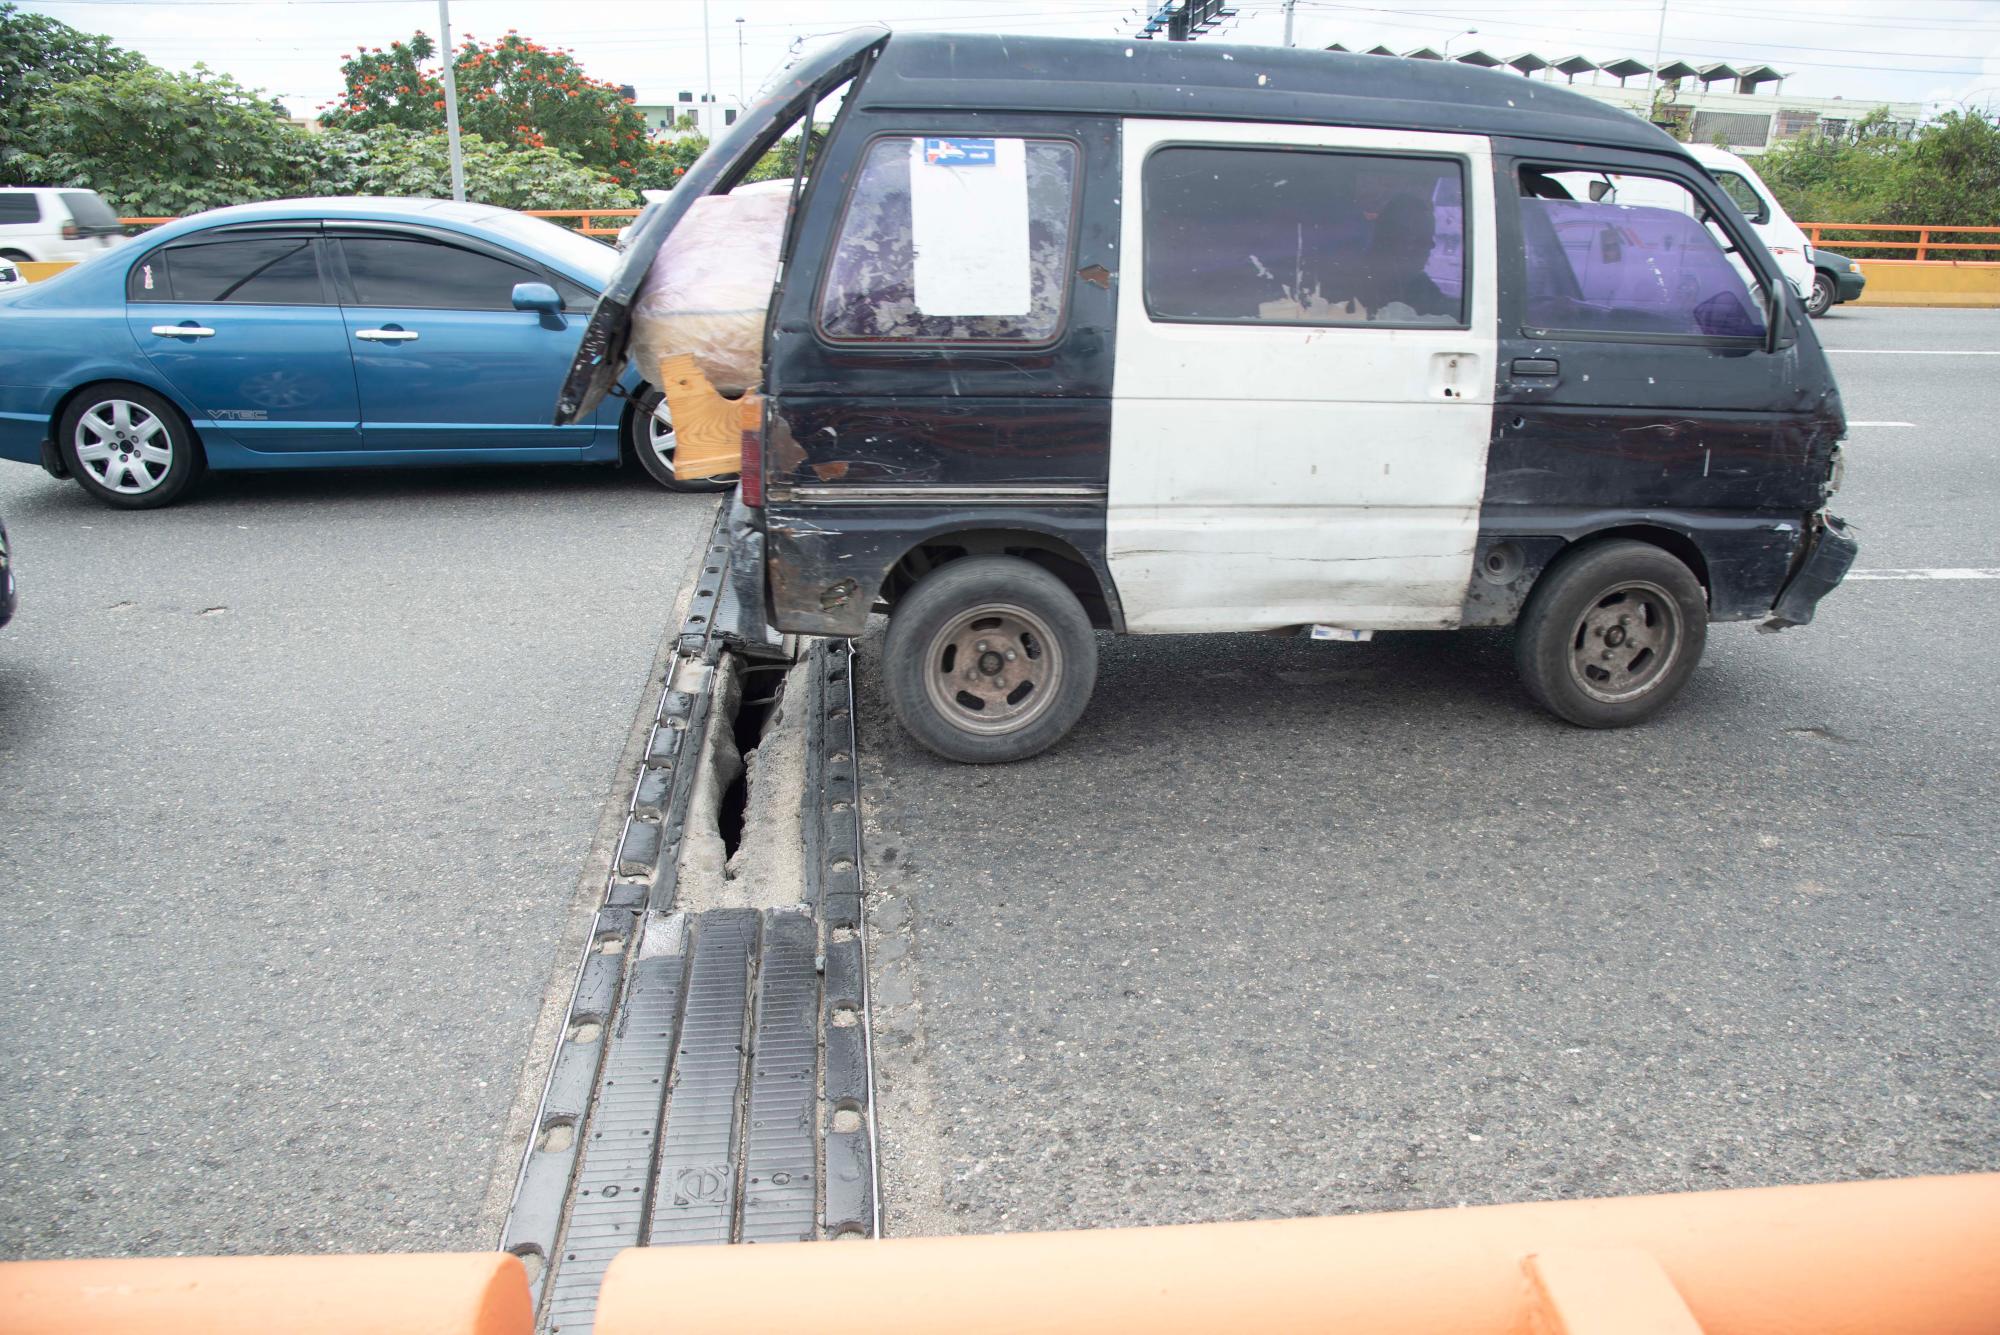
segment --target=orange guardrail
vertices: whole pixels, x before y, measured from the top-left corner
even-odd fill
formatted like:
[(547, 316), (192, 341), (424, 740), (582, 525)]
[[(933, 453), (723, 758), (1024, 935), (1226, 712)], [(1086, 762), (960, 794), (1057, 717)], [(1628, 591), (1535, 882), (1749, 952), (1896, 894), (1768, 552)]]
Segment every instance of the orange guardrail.
[[(1915, 251), (1909, 259), (1917, 262), (1931, 261), (1934, 252), (1953, 252), (1943, 258), (1954, 258), (1956, 253), (1982, 251), (2000, 255), (2000, 226), (1884, 225), (1810, 222), (1799, 224), (1815, 247), (1823, 245), (1845, 254), (1849, 249)], [(1892, 233), (1896, 235), (1885, 238), (1842, 235), (1823, 238), (1829, 232), (1854, 233)], [(1959, 237), (1987, 237), (1984, 241), (1934, 240), (1934, 235)]]
[[(530, 216), (555, 220), (576, 219), (578, 228), (584, 235), (602, 237), (615, 237), (622, 226), (638, 216), (640, 209), (578, 209), (522, 210)], [(620, 221), (608, 227), (593, 226), (591, 219), (612, 218)]]
[(11, 1335), (358, 1335), (533, 1335), (533, 1310), (525, 1271), (517, 1257), (498, 1253), (461, 1254), (75, 1260), (0, 1264), (0, 1330)]
[(1001, 1335), (1318, 1331), (1476, 1335), (1833, 1335), (1837, 1332), (1961, 1335), (2000, 1330), (2000, 1174), (1306, 1219), (775, 1247), (630, 1248), (613, 1260), (599, 1293), (597, 1335), (746, 1335), (822, 1329), (834, 1294), (841, 1324), (876, 1335)]
[[(575, 222), (579, 231), (586, 235), (601, 237), (614, 237), (623, 225), (639, 215), (640, 210), (636, 208), (612, 209), (568, 209), (522, 210), (526, 215), (554, 220), (569, 220)], [(119, 223), (128, 228), (145, 228), (178, 221), (176, 216), (129, 216), (118, 218)], [(612, 219), (617, 221), (607, 226), (599, 225), (593, 220)]]

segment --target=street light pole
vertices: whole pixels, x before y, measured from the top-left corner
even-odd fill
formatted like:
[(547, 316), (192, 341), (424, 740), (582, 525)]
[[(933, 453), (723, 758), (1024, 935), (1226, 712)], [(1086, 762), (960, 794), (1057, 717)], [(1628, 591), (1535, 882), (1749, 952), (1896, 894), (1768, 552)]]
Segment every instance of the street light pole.
[(454, 57), (449, 16), (449, 0), (438, 0), (448, 145), (448, 152), (453, 200), (465, 203), (465, 183), (455, 82)]
[(1449, 51), (1450, 45), (1460, 37), (1477, 34), (1479, 30), (1475, 27), (1456, 33), (1445, 41), (1440, 54), (1443, 59), (1449, 61)]
[(704, 68), (703, 116), (706, 122), (704, 132), (710, 139), (714, 139), (713, 112), (714, 97), (712, 47), (711, 41), (709, 0), (703, 0)]
[(1661, 60), (1667, 11), (1667, 0), (1661, 0), (1659, 24), (1656, 33), (1656, 44), (1654, 60), (1649, 74), (1648, 91), (1652, 92), (1657, 88), (1658, 70)]
[(738, 101), (739, 113), (747, 107), (744, 71), (744, 45), (745, 19), (740, 16), (735, 19), (738, 37), (738, 68), (739, 80)]
[(1283, 45), (1288, 48), (1294, 46), (1294, 21), (1296, 0), (1284, 0), (1283, 7), (1284, 28)]

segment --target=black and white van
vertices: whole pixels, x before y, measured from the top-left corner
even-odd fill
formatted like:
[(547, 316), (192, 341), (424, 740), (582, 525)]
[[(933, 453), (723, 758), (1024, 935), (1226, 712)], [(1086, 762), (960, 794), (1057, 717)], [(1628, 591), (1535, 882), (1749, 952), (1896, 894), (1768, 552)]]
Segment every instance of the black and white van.
[(1632, 725), (1667, 704), (1695, 669), (1711, 619), (1801, 625), (1855, 557), (1845, 526), (1821, 508), (1840, 480), (1841, 396), (1798, 299), (1734, 202), (1679, 144), (1638, 118), (1554, 86), (1461, 65), (1268, 48), (863, 31), (807, 57), (636, 226), (623, 269), (599, 304), (558, 413), (587, 412), (622, 370), (630, 303), (651, 256), (696, 195), (724, 191), (800, 121), (822, 127), (798, 177), (764, 348), (763, 430), (747, 433), (736, 532), (740, 600), (782, 631), (852, 637), (886, 607), (885, 685), (904, 726), (936, 752), (970, 762), (1025, 758), (1061, 738), (1085, 709), (1095, 677), (1094, 632), (1294, 631), (1325, 636), (1518, 624), (1518, 663), (1531, 695), (1558, 716), (1588, 727)]

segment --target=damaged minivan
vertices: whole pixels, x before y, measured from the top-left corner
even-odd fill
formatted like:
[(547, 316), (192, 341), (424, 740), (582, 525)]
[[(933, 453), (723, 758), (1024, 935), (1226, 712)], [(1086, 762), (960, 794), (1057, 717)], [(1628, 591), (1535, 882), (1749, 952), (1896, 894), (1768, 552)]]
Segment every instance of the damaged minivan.
[(966, 762), (1015, 761), (1059, 740), (1086, 709), (1096, 670), (1095, 633), (1266, 632), (1363, 639), (1374, 631), (1514, 626), (1526, 690), (1554, 715), (1588, 728), (1634, 725), (1669, 703), (1697, 667), (1710, 620), (1802, 625), (1852, 564), (1857, 544), (1824, 504), (1838, 486), (1845, 419), (1832, 373), (1797, 297), (1729, 194), (1672, 138), (1632, 115), (1556, 86), (1457, 64), (1254, 47), (861, 31), (809, 53), (640, 220), (564, 389), (558, 421), (589, 410), (622, 372), (649, 268), (682, 219), (786, 144), (795, 163), (766, 310), (755, 313), (752, 384), (702, 387), (740, 407), (740, 488), (731, 523), (742, 630), (859, 636), (871, 611), (888, 611), (882, 683), (903, 726), (933, 751)]

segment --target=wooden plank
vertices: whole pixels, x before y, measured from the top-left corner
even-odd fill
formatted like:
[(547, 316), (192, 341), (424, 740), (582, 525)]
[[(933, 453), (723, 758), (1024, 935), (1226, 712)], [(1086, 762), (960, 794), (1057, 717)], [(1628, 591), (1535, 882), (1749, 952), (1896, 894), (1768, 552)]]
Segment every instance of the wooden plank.
[(688, 354), (675, 354), (661, 359), (658, 382), (668, 405), (675, 432), (675, 476), (690, 479), (740, 473), (742, 465), (742, 423), (757, 404), (755, 393), (747, 393), (739, 400), (731, 400), (718, 393)]

